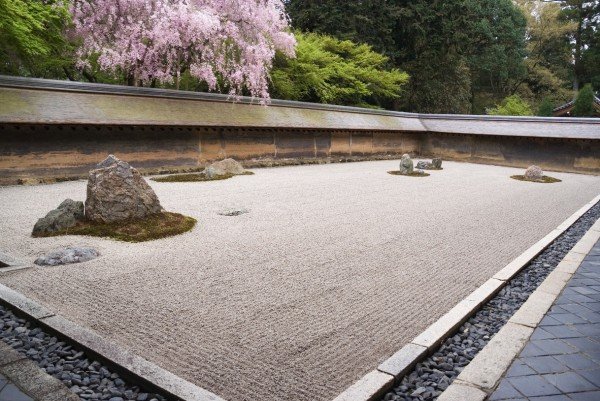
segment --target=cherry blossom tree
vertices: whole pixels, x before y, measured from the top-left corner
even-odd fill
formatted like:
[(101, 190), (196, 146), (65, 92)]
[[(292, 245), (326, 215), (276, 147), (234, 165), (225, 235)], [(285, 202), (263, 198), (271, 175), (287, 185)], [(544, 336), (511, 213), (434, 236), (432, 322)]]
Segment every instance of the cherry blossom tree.
[(82, 41), (77, 53), (80, 69), (89, 66), (89, 61), (93, 56), (102, 70), (125, 74), (130, 85), (147, 85), (154, 81), (178, 84), (181, 74), (186, 72), (198, 79), (206, 82), (210, 90), (225, 89), (232, 95), (239, 95), (245, 87), (251, 95), (265, 99), (269, 97), (268, 88), (269, 71), (276, 51), (280, 51), (290, 57), (294, 57), (295, 39), (289, 28), (289, 23), (282, 0), (74, 0), (71, 9), (74, 21), (73, 34)]

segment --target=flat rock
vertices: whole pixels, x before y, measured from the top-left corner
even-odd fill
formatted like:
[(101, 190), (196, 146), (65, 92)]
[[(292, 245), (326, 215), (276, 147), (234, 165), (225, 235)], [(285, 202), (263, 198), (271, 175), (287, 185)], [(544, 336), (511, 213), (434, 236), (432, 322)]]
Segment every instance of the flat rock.
[(429, 169), (433, 168), (433, 164), (425, 161), (420, 161), (416, 164), (416, 168), (419, 169), (421, 169), (426, 170), (424, 169)]
[(251, 211), (245, 208), (227, 208), (218, 212), (219, 215), (226, 216), (237, 216), (248, 213)]
[(44, 217), (39, 219), (36, 223), (33, 229), (32, 236), (41, 235), (56, 232), (74, 226), (76, 223), (84, 218), (84, 206), (83, 202), (67, 199), (58, 206), (58, 208), (51, 211)]
[(98, 251), (92, 248), (84, 247), (69, 247), (67, 248), (55, 250), (35, 260), (35, 264), (43, 266), (53, 266), (85, 262), (96, 258), (101, 255)]
[(154, 191), (147, 183), (138, 171), (127, 163), (111, 155), (98, 165), (96, 169), (90, 171), (87, 189), (87, 198), (85, 204), (85, 215), (89, 220), (107, 223), (131, 219), (137, 219), (161, 212), (163, 209)]

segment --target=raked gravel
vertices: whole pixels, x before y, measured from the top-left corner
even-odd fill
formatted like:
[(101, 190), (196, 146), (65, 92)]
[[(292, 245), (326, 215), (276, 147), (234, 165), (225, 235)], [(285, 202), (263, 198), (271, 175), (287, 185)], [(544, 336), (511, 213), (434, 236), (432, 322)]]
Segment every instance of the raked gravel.
[[(98, 250), (102, 257), (76, 265), (26, 269), (0, 275), (0, 282), (172, 372), (228, 400), (293, 401), (329, 401), (400, 348), (600, 192), (600, 177), (552, 172), (562, 183), (542, 184), (517, 181), (509, 176), (523, 173), (522, 169), (447, 162), (443, 171), (432, 171), (430, 177), (416, 179), (386, 174), (398, 168), (398, 161), (373, 162), (257, 169), (254, 176), (242, 176), (223, 181), (192, 183), (151, 183), (165, 209), (189, 215), (199, 220), (195, 230), (174, 238), (132, 245), (99, 238), (68, 237), (33, 239), (29, 235), (35, 221), (66, 199), (85, 200), (85, 181), (42, 186), (0, 188), (0, 251), (31, 263), (43, 253), (65, 246), (88, 246)], [(244, 207), (251, 212), (233, 217), (219, 216), (219, 210)]]

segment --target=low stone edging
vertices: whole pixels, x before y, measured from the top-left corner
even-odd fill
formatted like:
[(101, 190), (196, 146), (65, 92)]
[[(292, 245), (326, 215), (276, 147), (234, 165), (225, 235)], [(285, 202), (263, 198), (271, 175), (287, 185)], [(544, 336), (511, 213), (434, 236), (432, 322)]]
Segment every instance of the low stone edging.
[[(333, 401), (372, 401), (376, 400), (392, 387), (395, 381), (401, 378), (409, 372), (422, 360), (436, 349), (450, 335), (465, 322), (484, 304), (492, 298), (515, 276), (590, 209), (600, 201), (600, 194), (577, 211), (547, 235), (524, 252), (469, 295), (443, 316), (385, 361), (336, 397)], [(464, 391), (476, 393), (471, 387)], [(448, 396), (458, 389), (453, 388)], [(471, 399), (472, 395), (468, 393), (469, 397), (463, 399)], [(600, 227), (597, 222), (595, 227)], [(447, 401), (454, 400), (450, 397)]]

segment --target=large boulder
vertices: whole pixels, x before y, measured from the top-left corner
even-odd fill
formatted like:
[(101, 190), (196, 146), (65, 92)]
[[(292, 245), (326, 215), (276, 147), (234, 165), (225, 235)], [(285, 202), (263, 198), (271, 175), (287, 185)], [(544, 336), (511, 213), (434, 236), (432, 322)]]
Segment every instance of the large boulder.
[(43, 266), (53, 266), (85, 262), (96, 258), (100, 255), (98, 251), (92, 248), (82, 247), (70, 247), (63, 249), (58, 249), (36, 259), (34, 263)]
[(405, 175), (409, 175), (413, 173), (414, 169), (414, 163), (409, 154), (404, 154), (401, 159), (399, 173)]
[(90, 171), (87, 189), (87, 198), (85, 204), (85, 215), (89, 220), (108, 223), (136, 218), (137, 219), (161, 212), (163, 209), (155, 193), (138, 171), (125, 162), (120, 160), (111, 154), (107, 159), (98, 164), (96, 169)]
[(84, 206), (83, 202), (66, 199), (55, 209), (47, 213), (45, 217), (39, 219), (36, 223), (33, 229), (32, 235), (37, 236), (41, 236), (63, 230), (74, 226), (79, 221), (84, 219)]
[(441, 169), (442, 167), (442, 159), (440, 158), (433, 158), (431, 163), (434, 169)]
[(204, 174), (209, 178), (213, 178), (221, 176), (230, 175), (240, 175), (245, 173), (246, 171), (241, 164), (232, 158), (228, 158), (211, 164), (204, 170)]
[(543, 170), (539, 167), (535, 165), (533, 165), (528, 168), (527, 169), (525, 173), (525, 177), (527, 180), (531, 180), (535, 181), (538, 180), (542, 180), (542, 179), (544, 175)]

